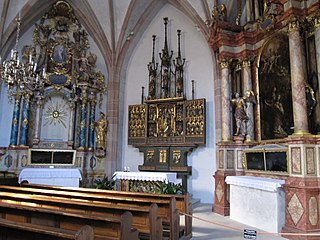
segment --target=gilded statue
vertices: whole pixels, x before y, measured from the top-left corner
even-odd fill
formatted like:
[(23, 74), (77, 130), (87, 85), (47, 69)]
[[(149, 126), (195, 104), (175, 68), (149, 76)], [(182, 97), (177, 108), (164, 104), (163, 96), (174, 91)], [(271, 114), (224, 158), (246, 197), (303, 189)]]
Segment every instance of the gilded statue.
[(100, 112), (100, 116), (98, 120), (94, 123), (96, 135), (96, 149), (100, 149), (105, 150), (106, 140), (106, 135), (107, 131), (108, 123), (106, 119), (105, 114), (102, 112)]

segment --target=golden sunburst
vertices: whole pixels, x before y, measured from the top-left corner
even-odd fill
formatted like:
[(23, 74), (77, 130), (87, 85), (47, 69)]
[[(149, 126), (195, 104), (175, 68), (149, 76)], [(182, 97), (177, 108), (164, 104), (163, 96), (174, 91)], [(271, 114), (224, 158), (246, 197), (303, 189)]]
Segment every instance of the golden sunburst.
[(61, 102), (57, 102), (53, 103), (50, 97), (49, 99), (50, 101), (46, 110), (45, 111), (44, 115), (45, 121), (44, 126), (48, 125), (55, 125), (60, 124), (64, 126), (64, 128), (67, 128), (66, 125), (67, 116), (66, 103)]

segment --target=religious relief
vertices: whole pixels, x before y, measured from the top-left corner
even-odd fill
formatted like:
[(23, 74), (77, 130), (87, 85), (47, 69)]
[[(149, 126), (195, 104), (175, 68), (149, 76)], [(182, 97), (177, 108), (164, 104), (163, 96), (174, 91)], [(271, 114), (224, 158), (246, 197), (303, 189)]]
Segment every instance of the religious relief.
[(186, 106), (186, 134), (189, 135), (203, 135), (204, 133), (204, 126), (205, 128), (204, 121), (204, 116), (205, 112), (204, 108), (205, 106), (203, 100), (192, 100), (188, 102)]
[(129, 137), (144, 137), (146, 129), (145, 128), (145, 120), (146, 110), (145, 106), (139, 105), (135, 105), (133, 106), (129, 106)]
[(163, 137), (174, 136), (176, 131), (175, 118), (175, 106), (165, 105), (164, 106), (160, 106), (158, 107), (157, 126), (157, 133), (159, 137)]

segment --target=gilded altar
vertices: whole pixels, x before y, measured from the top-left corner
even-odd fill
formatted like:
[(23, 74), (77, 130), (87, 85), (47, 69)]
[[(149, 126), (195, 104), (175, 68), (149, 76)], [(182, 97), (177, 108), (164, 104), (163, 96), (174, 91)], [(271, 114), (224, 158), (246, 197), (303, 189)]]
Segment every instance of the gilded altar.
[(182, 56), (181, 51), (181, 30), (177, 30), (178, 44), (177, 57), (173, 59), (173, 51), (170, 52), (168, 48), (167, 29), (168, 19), (164, 17), (165, 33), (165, 39), (164, 46), (160, 55), (160, 64), (156, 63), (155, 58), (155, 45), (156, 35), (152, 36), (153, 46), (152, 59), (147, 66), (149, 73), (148, 94), (146, 98), (142, 92), (142, 103), (128, 106), (128, 144), (138, 148), (144, 155), (144, 163), (139, 166), (139, 171), (176, 172), (182, 180), (183, 187), (186, 189), (188, 176), (192, 174), (192, 167), (188, 166), (187, 157), (189, 153), (200, 145), (204, 145), (206, 140), (206, 99), (194, 99), (194, 83), (192, 80), (192, 100), (186, 100), (184, 70), (185, 60)]
[[(18, 51), (12, 51), (11, 59), (4, 62), (5, 70), (4, 79), (8, 86), (8, 93), (9, 99), (14, 105), (10, 144), (3, 157), (7, 171), (17, 174), (26, 167), (46, 167), (50, 166), (68, 168), (77, 168), (81, 170), (84, 177), (84, 185), (90, 185), (92, 179), (104, 174), (103, 161), (105, 154), (105, 142), (99, 141), (99, 145), (96, 144), (96, 113), (101, 109), (106, 89), (104, 75), (96, 67), (97, 55), (90, 51), (90, 43), (88, 33), (82, 26), (75, 15), (72, 7), (66, 1), (59, 1), (52, 5), (48, 12), (41, 17), (34, 27), (32, 42), (22, 48), (22, 60), (18, 61)], [(11, 79), (10, 70), (19, 67), (33, 74), (26, 76), (24, 71), (19, 71), (17, 76)], [(18, 31), (20, 22), (18, 18)]]

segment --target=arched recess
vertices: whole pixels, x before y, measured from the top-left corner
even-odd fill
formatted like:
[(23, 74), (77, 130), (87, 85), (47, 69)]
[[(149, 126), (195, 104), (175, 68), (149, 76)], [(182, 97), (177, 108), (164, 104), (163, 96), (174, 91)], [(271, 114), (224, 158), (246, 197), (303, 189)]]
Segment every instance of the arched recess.
[(292, 102), (291, 79), (290, 69), (289, 46), (288, 37), (283, 34), (276, 34), (267, 40), (261, 49), (258, 59), (257, 79), (257, 84), (259, 92), (259, 106), (260, 118), (259, 139), (264, 140), (277, 139), (286, 137), (293, 133), (293, 113)]

